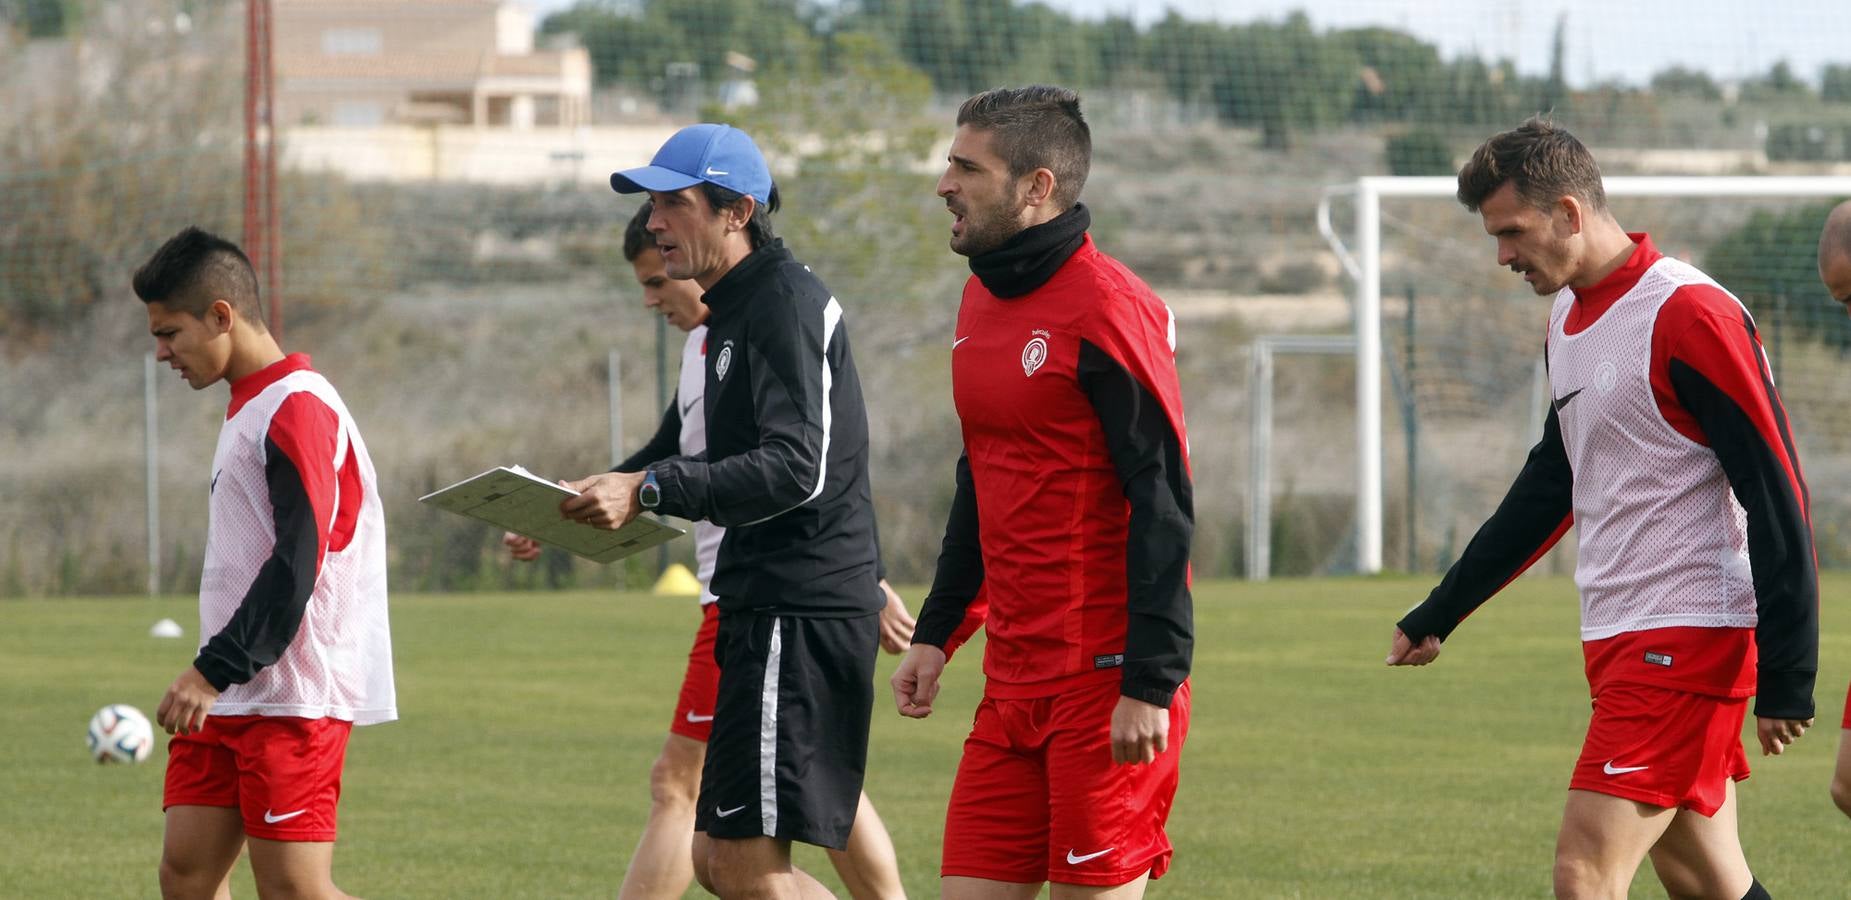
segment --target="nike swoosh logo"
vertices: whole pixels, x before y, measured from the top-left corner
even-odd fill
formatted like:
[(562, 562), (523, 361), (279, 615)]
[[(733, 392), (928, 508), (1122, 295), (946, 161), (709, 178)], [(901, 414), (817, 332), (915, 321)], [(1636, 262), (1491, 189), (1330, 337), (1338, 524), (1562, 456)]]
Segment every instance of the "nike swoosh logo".
[(716, 806), (716, 816), (720, 818), (728, 817), (741, 811), (747, 807), (744, 804), (730, 809), (721, 809)]
[(680, 409), (682, 417), (687, 417), (692, 410), (699, 404), (700, 400), (696, 399)]
[(708, 165), (705, 171), (706, 176), (724, 176), (730, 174), (730, 172), (717, 170)]
[(685, 717), (687, 722), (692, 723), (700, 723), (712, 721), (714, 717), (713, 715), (697, 715), (690, 710)]
[(280, 815), (274, 815), (268, 810), (266, 810), (263, 817), (266, 824), (274, 824), (294, 818), (301, 815), (306, 812), (306, 809), (301, 809)]
[(1577, 389), (1572, 391), (1560, 398), (1556, 398), (1553, 402), (1555, 409), (1559, 412), (1563, 410), (1577, 396), (1581, 393), (1583, 389)]
[(1608, 761), (1603, 767), (1604, 773), (1610, 776), (1645, 770), (1650, 766), (1624, 767), (1615, 767), (1612, 761)]
[(954, 349), (962, 343), (968, 340), (970, 336), (963, 336), (965, 337), (956, 338), (953, 343), (952, 346)]
[(1109, 847), (1103, 850), (1088, 854), (1082, 855), (1076, 855), (1071, 848), (1066, 855), (1066, 860), (1069, 865), (1076, 865), (1110, 853), (1115, 848)]

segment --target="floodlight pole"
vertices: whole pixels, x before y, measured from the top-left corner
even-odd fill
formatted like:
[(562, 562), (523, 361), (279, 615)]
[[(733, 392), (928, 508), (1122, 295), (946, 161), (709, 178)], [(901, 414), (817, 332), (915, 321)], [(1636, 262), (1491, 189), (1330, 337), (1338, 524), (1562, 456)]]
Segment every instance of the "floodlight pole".
[(283, 322), (280, 291), (280, 227), (276, 196), (276, 170), (272, 46), (272, 0), (247, 0), (245, 123), (245, 198), (243, 214), (243, 248), (254, 266), (269, 307), (268, 329), (281, 340)]

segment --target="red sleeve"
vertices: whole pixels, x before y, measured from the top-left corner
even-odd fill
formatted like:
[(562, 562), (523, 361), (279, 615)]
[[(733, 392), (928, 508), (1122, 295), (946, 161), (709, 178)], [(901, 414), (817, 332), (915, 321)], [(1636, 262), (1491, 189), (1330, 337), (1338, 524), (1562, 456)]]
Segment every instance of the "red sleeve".
[[(286, 398), (273, 415), (267, 436), (268, 440), (289, 459), (299, 476), (307, 500), (313, 511), (317, 552), (314, 567), (316, 572), (329, 549), (338, 498), (337, 453), (346, 450), (341, 445), (341, 426), (337, 414), (311, 392), (299, 391)], [(344, 506), (351, 510), (358, 509), (357, 497), (349, 497)]]
[(1706, 446), (1712, 445), (1692, 411), (1679, 401), (1671, 374), (1674, 360), (1702, 375), (1745, 411), (1764, 444), (1777, 449), (1787, 483), (1804, 505), (1809, 505), (1785, 411), (1777, 392), (1752, 318), (1734, 297), (1710, 284), (1692, 284), (1676, 290), (1661, 308), (1654, 331), (1650, 372), (1655, 398), (1668, 423), (1689, 439)]
[(1734, 298), (1713, 285), (1687, 285), (1675, 291), (1662, 307), (1654, 330), (1650, 376), (1658, 406), (1670, 425), (1690, 439), (1711, 449), (1744, 512), (1757, 608), (1756, 641), (1758, 656), (1757, 716), (1780, 718), (1812, 718), (1814, 709), (1812, 692), (1817, 669), (1818, 609), (1817, 567), (1809, 511), (1809, 499), (1792, 434), (1752, 317)]

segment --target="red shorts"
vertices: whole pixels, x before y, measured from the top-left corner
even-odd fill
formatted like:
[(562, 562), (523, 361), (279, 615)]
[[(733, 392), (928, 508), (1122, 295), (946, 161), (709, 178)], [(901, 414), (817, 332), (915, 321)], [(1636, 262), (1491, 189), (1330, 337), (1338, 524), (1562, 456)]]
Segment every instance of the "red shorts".
[(1661, 808), (1683, 807), (1711, 817), (1727, 798), (1727, 783), (1748, 778), (1749, 766), (1741, 735), (1749, 698), (1725, 698), (1636, 684), (1607, 685), (1595, 699), (1585, 744), (1569, 787), (1630, 799)]
[(329, 718), (311, 719), (275, 716), (209, 716), (201, 731), (171, 738), (165, 780), (163, 809), (180, 805), (240, 808), (246, 836), (278, 841), (301, 842), (333, 842), (336, 837), (336, 816), (345, 751), (353, 723)]
[(703, 619), (690, 652), (670, 732), (705, 743), (710, 736), (720, 673), (715, 656), (715, 643), (718, 626), (718, 603), (710, 603), (702, 606)]
[(941, 874), (1021, 883), (1049, 881), (1090, 886), (1124, 885), (1147, 872), (1159, 879), (1169, 868), (1172, 847), (1163, 829), (1178, 785), (1179, 761), (1188, 728), (1190, 688), (1186, 681), (1172, 699), (1167, 749), (1149, 765), (1122, 765), (1111, 762), (1110, 720), (1120, 695), (1120, 681), (1113, 677), (1052, 697), (1018, 700), (982, 699), (965, 746), (948, 807)]

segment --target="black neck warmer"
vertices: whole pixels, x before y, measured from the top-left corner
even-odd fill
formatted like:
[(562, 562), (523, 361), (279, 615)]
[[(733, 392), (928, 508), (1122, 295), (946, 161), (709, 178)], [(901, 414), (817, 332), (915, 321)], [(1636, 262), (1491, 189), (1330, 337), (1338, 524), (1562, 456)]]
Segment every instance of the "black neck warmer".
[(991, 252), (970, 258), (969, 263), (971, 270), (991, 293), (1000, 298), (1013, 298), (1028, 294), (1047, 282), (1082, 244), (1090, 222), (1090, 213), (1083, 204), (1076, 203), (1072, 209), (1049, 221), (1023, 230)]

